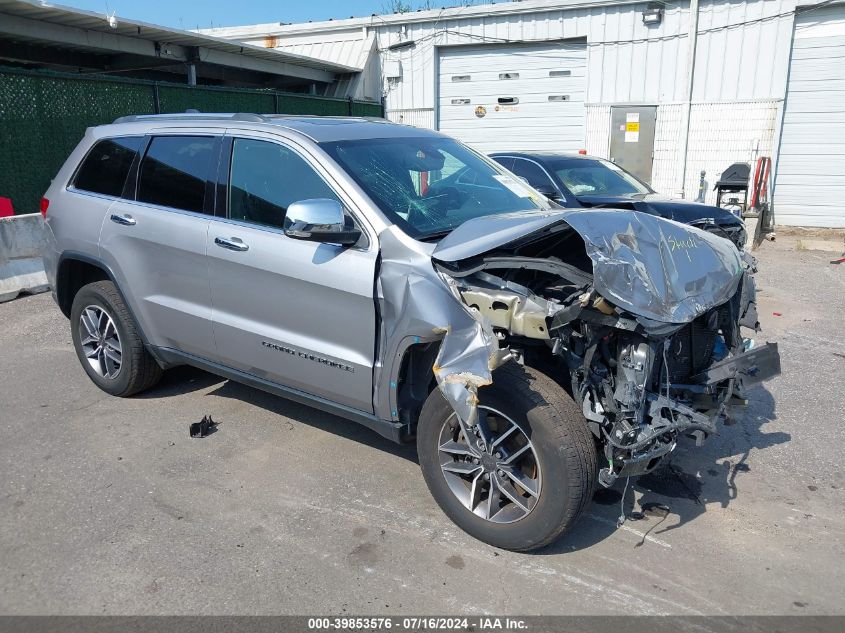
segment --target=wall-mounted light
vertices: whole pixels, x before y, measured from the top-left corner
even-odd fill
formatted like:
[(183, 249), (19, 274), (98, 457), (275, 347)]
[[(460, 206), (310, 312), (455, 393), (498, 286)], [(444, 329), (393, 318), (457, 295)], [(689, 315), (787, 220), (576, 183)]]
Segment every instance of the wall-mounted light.
[(662, 22), (663, 8), (661, 5), (652, 3), (642, 12), (642, 20), (644, 25), (649, 26), (657, 26)]
[(388, 46), (386, 50), (393, 51), (400, 51), (415, 48), (417, 43), (413, 40), (404, 40), (406, 41), (401, 41)]

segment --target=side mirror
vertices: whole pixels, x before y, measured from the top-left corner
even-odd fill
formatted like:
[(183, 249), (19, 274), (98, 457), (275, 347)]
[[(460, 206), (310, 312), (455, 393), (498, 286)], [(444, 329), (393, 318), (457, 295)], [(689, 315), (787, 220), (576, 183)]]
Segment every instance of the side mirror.
[(563, 200), (563, 198), (560, 193), (555, 187), (550, 184), (545, 184), (537, 186), (533, 188), (547, 198), (555, 202), (559, 202)]
[(361, 231), (353, 228), (346, 228), (346, 218), (343, 208), (338, 201), (330, 199), (308, 199), (290, 204), (285, 215), (284, 226), (284, 234), (290, 238), (308, 241), (339, 244), (349, 246), (356, 244), (361, 236)]

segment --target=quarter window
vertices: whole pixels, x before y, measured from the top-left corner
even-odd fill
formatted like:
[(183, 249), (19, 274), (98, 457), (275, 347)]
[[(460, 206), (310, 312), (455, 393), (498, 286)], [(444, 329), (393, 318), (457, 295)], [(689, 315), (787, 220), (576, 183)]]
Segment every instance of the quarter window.
[(275, 227), (282, 227), (288, 206), (292, 203), (309, 199), (326, 198), (339, 200), (332, 190), (310, 165), (296, 153), (281, 145), (271, 142), (236, 138), (233, 142), (229, 192), (229, 218)]
[(112, 196), (120, 196), (133, 161), (139, 150), (143, 141), (143, 137), (121, 137), (101, 140), (95, 144), (85, 158), (78, 171), (73, 184), (76, 189)]
[(140, 167), (137, 200), (145, 202), (190, 211), (203, 212), (206, 187), (214, 154), (215, 140), (210, 137), (188, 136), (163, 136), (153, 138)]

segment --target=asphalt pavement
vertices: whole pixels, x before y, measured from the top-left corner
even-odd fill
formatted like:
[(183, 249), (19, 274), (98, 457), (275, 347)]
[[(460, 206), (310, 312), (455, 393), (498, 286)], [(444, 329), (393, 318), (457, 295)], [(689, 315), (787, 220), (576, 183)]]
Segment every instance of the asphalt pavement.
[[(845, 267), (830, 264), (836, 253), (787, 249), (768, 243), (759, 250), (760, 314), (764, 329), (757, 339), (779, 341), (784, 375), (753, 389), (750, 404), (701, 449), (686, 441), (657, 472), (630, 483), (624, 510), (644, 515), (617, 528), (623, 482), (599, 494), (579, 524), (559, 542), (535, 554), (517, 554), (492, 548), (465, 535), (442, 514), (427, 492), (412, 447), (394, 445), (354, 423), (188, 368), (173, 369), (153, 391), (130, 399), (115, 399), (98, 390), (86, 377), (73, 352), (68, 323), (45, 293), (0, 305), (0, 614), (765, 614), (843, 614), (845, 552), (845, 424)], [(189, 438), (188, 426), (208, 413), (219, 423), (218, 431), (202, 440)]]

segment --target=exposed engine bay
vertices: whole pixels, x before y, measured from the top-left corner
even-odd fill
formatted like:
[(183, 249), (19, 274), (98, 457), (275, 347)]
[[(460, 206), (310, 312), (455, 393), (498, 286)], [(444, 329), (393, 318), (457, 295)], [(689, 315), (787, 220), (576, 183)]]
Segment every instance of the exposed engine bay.
[(490, 382), (494, 368), (509, 358), (536, 367), (557, 381), (577, 402), (607, 461), (599, 474), (600, 484), (610, 487), (617, 478), (648, 473), (674, 448), (680, 436), (691, 436), (699, 443), (730, 418), (729, 405), (744, 400), (747, 387), (781, 373), (777, 344), (755, 345), (741, 330), (759, 331), (755, 305), (754, 258), (739, 251), (726, 239), (680, 224), (631, 211), (578, 211), (541, 222), (529, 233), (508, 240), (507, 222), (488, 223), (457, 230), (439, 245), (433, 256), (437, 270), (477, 322), (477, 328), (446, 332), (434, 371), (445, 397), (468, 423), (473, 425), (478, 388)]

